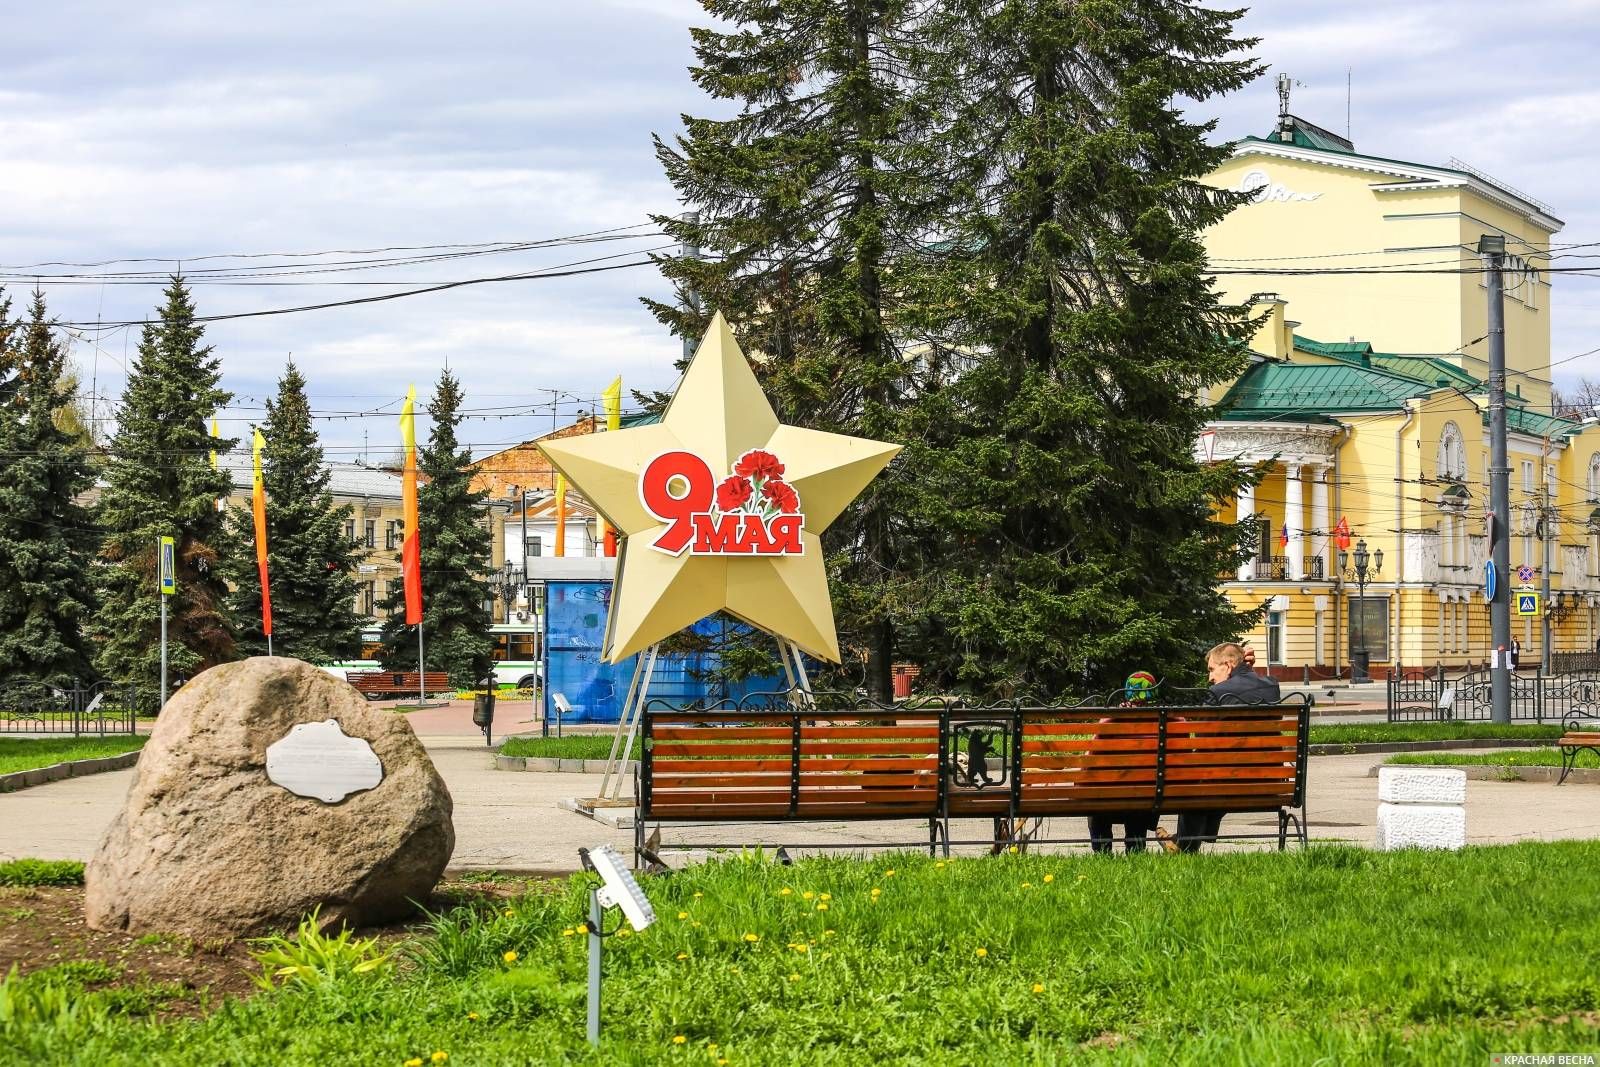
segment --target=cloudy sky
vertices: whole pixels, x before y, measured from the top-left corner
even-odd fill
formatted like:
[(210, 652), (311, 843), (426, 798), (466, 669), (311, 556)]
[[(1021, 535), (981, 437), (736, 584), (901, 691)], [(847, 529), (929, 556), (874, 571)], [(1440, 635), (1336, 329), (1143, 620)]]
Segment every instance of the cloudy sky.
[[(444, 283), (468, 278), (631, 263), (666, 243), (642, 224), (646, 212), (680, 210), (651, 153), (650, 134), (676, 132), (680, 113), (709, 111), (684, 71), (692, 59), (687, 28), (704, 20), (694, 0), (275, 2), (174, 0), (149, 5), (63, 0), (8, 17), (0, 43), (0, 263), (9, 275), (170, 270), (171, 263), (121, 263), (91, 268), (30, 266), (149, 257), (183, 262), (186, 272), (250, 266), (251, 260), (200, 258), (230, 253), (278, 253), (286, 271), (352, 258), (323, 251), (540, 241), (610, 230), (617, 239), (327, 274), (207, 280), (196, 287), (201, 314), (235, 314), (366, 297), (399, 289), (370, 282)], [(1263, 61), (1297, 79), (1294, 111), (1335, 131), (1344, 130), (1346, 70), (1353, 83), (1349, 125), (1361, 151), (1437, 164), (1455, 155), (1550, 204), (1567, 225), (1557, 241), (1600, 241), (1600, 213), (1591, 190), (1600, 165), (1600, 92), (1592, 62), (1600, 0), (1547, 0), (1519, 5), (1473, 0), (1261, 0), (1245, 19)], [(637, 302), (668, 291), (649, 266), (480, 285), (383, 303), (215, 323), (208, 329), (236, 398), (224, 432), (240, 432), (254, 420), (290, 352), (308, 376), (330, 455), (353, 459), (368, 434), (374, 455), (394, 444), (393, 412), (409, 381), (424, 393), (446, 361), (463, 379), (473, 414), (462, 435), (481, 453), (530, 437), (587, 406), (616, 373), (633, 389), (667, 386), (678, 347)], [(67, 322), (111, 323), (143, 319), (158, 299), (160, 287), (121, 277), (45, 284), (52, 310)], [(1600, 280), (1567, 276), (1555, 286), (1555, 358), (1600, 346)], [(138, 337), (124, 330), (85, 330), (73, 350), (88, 385), (115, 399)], [(1209, 103), (1224, 138), (1269, 131), (1278, 108), (1270, 74), (1233, 98)], [(1566, 363), (1557, 377), (1600, 376), (1598, 357)], [(437, 256), (436, 251), (390, 253), (398, 259)]]

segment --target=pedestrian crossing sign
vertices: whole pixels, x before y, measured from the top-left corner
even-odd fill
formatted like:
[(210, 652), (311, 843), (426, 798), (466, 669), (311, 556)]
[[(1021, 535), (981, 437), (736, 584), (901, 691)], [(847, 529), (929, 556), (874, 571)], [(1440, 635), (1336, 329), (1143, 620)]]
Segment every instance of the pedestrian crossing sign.
[(1517, 592), (1516, 597), (1516, 612), (1518, 616), (1538, 616), (1540, 612), (1540, 594), (1531, 592)]

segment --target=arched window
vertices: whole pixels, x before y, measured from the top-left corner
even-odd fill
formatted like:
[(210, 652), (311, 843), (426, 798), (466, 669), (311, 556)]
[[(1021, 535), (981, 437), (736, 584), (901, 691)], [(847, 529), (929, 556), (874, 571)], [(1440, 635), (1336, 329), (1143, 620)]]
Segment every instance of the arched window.
[(1591, 456), (1588, 469), (1587, 482), (1588, 498), (1591, 503), (1600, 503), (1600, 451)]
[(1441, 431), (1436, 458), (1436, 475), (1439, 480), (1451, 482), (1462, 482), (1466, 480), (1466, 464), (1464, 439), (1457, 425), (1452, 421), (1445, 423)]

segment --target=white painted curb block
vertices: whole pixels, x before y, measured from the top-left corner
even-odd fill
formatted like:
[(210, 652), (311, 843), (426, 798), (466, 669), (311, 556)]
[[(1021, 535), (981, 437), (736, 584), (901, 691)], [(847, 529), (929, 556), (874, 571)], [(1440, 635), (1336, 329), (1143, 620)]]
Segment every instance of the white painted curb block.
[(1465, 821), (1466, 775), (1463, 770), (1396, 766), (1381, 768), (1379, 772), (1379, 804), (1376, 823), (1376, 847), (1383, 851), (1410, 848), (1458, 850), (1466, 844)]

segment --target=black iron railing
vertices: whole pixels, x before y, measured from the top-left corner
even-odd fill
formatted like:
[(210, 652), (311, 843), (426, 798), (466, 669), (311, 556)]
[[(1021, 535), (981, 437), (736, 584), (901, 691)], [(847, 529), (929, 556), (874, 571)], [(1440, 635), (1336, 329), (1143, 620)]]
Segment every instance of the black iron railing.
[[(1490, 670), (1472, 669), (1453, 675), (1441, 666), (1423, 671), (1396, 670), (1387, 681), (1387, 721), (1489, 721), (1493, 719)], [(1556, 723), (1572, 715), (1593, 716), (1600, 707), (1600, 671), (1581, 670), (1547, 674), (1538, 669), (1510, 674), (1510, 718), (1517, 722)]]
[(84, 685), (74, 684), (63, 686), (24, 680), (0, 681), (0, 733), (99, 735), (134, 733), (136, 716), (140, 712), (153, 713), (156, 709), (155, 693), (142, 691), (139, 687), (106, 682)]

